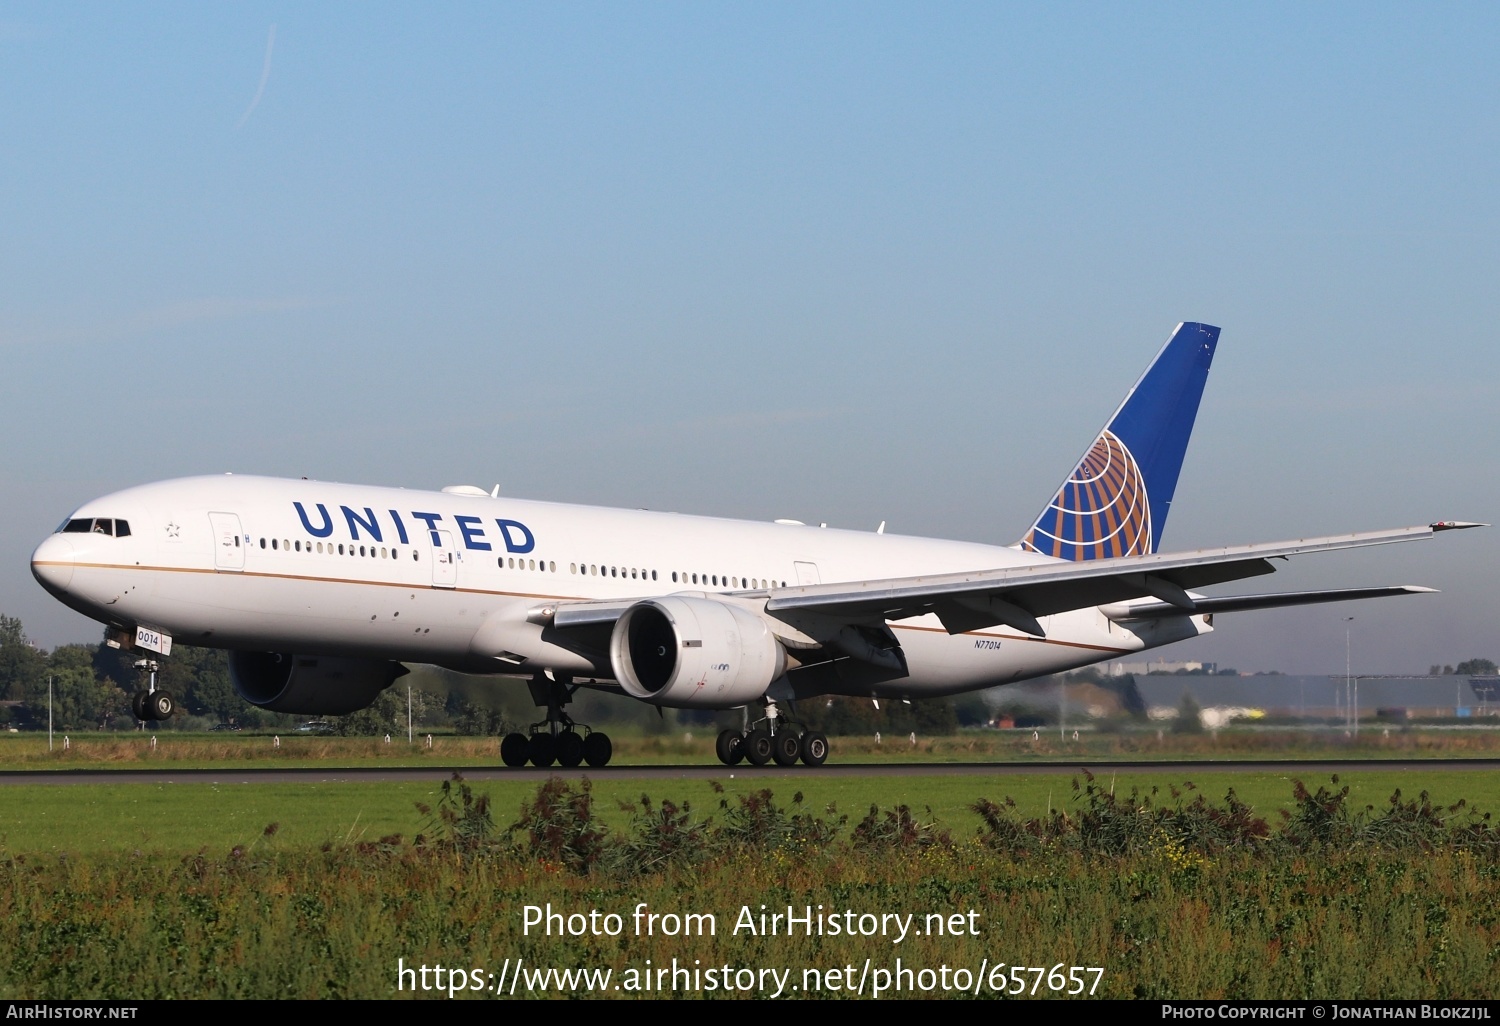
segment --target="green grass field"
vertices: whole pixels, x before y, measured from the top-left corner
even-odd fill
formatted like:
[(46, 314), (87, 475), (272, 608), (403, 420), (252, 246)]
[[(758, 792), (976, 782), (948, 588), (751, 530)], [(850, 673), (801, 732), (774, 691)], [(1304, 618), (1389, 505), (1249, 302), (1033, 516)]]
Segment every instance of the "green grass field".
[[(223, 853), (238, 845), (254, 844), (268, 825), (278, 823), (278, 848), (314, 848), (326, 842), (349, 843), (400, 833), (409, 841), (423, 822), (415, 803), (433, 803), (445, 775), (435, 770), (430, 782), (387, 783), (155, 784), (0, 785), (0, 844), (7, 853)], [(806, 807), (820, 812), (831, 803), (856, 822), (873, 805), (909, 804), (919, 814), (929, 807), (937, 821), (959, 838), (973, 833), (981, 821), (968, 809), (978, 798), (1013, 798), (1026, 815), (1043, 815), (1049, 807), (1068, 809), (1077, 774), (1051, 772), (999, 778), (968, 775), (891, 778), (836, 777), (811, 771), (792, 779), (758, 777), (753, 770), (739, 767), (716, 778), (729, 798), (768, 786), (782, 803), (801, 791)], [(1448, 805), (1462, 798), (1478, 809), (1500, 813), (1500, 775), (1489, 772), (1352, 770), (1341, 774), (1355, 804), (1381, 807), (1398, 787), (1410, 798), (1426, 789), (1437, 803)], [(1278, 772), (1193, 773), (1191, 780), (1210, 800), (1221, 800), (1229, 788), (1275, 825), (1278, 810), (1291, 807), (1293, 776), (1312, 786), (1327, 782), (1327, 775)], [(633, 803), (645, 792), (656, 800), (687, 801), (705, 816), (716, 813), (720, 797), (707, 781), (617, 781), (596, 777), (593, 793), (607, 823), (620, 826), (627, 818), (616, 803)], [(500, 826), (510, 823), (522, 800), (537, 789), (533, 782), (486, 781), (473, 784), (475, 792), (489, 794)], [(1158, 771), (1100, 775), (1099, 782), (1124, 794), (1132, 788), (1184, 788), (1184, 775), (1168, 766)]]

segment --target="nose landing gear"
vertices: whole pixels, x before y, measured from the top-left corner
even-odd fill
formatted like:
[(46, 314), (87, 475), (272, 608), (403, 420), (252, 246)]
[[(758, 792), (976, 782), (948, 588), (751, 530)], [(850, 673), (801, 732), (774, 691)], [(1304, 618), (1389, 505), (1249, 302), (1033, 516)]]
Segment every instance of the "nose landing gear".
[(147, 678), (145, 690), (138, 690), (131, 696), (131, 710), (136, 720), (143, 722), (150, 720), (164, 721), (170, 718), (177, 708), (175, 702), (170, 694), (156, 687), (156, 677), (160, 666), (156, 660), (142, 659), (135, 662), (135, 668), (145, 674)]

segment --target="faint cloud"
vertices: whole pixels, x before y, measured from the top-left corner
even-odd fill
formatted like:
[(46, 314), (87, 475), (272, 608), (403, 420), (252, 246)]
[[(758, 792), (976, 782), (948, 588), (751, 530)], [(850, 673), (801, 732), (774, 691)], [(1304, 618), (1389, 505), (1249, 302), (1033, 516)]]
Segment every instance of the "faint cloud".
[(0, 331), (0, 345), (58, 345), (95, 343), (145, 335), (194, 323), (223, 321), (261, 315), (331, 306), (333, 300), (304, 298), (246, 299), (207, 297), (174, 302), (102, 320), (92, 324), (67, 327), (55, 327), (38, 331)]
[(261, 101), (270, 75), (276, 30), (276, 23), (270, 26), (265, 52), (261, 77), (256, 91), (252, 100), (236, 126), (236, 131), (243, 126)]

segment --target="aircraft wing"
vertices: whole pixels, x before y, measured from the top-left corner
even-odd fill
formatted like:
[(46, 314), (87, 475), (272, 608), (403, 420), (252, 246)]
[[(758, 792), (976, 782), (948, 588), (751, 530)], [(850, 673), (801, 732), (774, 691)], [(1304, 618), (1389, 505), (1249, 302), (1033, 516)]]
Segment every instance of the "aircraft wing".
[(1271, 560), (1307, 553), (1381, 545), (1428, 538), (1438, 531), (1482, 525), (1443, 521), (1429, 525), (1291, 541), (1087, 561), (1062, 561), (966, 573), (794, 587), (773, 591), (764, 608), (772, 615), (805, 613), (854, 623), (902, 619), (930, 613), (937, 615), (951, 634), (1003, 624), (1039, 637), (1043, 634), (1039, 618), (1066, 611), (1151, 597), (1180, 614), (1212, 611), (1188, 594), (1189, 590), (1274, 572)]

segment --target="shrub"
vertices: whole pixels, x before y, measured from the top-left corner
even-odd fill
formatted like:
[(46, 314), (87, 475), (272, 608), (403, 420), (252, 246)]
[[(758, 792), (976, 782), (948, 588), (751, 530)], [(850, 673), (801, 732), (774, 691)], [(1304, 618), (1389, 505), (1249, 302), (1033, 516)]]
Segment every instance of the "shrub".
[[(806, 849), (823, 847), (834, 839), (847, 821), (846, 815), (833, 820), (836, 810), (829, 805), (826, 818), (807, 812), (790, 812), (776, 803), (770, 789), (762, 789), (737, 798), (736, 804), (731, 806), (727, 799), (721, 799), (720, 806), (724, 811), (724, 824), (717, 831), (718, 838), (731, 848), (770, 850), (784, 848)], [(799, 790), (793, 797), (793, 807), (800, 807), (804, 797)]]
[(938, 826), (928, 806), (926, 820), (918, 820), (908, 805), (902, 804), (882, 813), (877, 805), (872, 805), (868, 814), (853, 830), (851, 842), (855, 849), (869, 852), (883, 850), (918, 851), (936, 846), (949, 847), (953, 844), (949, 833)]
[(487, 794), (475, 795), (459, 773), (455, 772), (449, 780), (445, 780), (441, 786), (441, 795), (435, 811), (424, 803), (416, 803), (416, 808), (426, 819), (421, 833), (414, 840), (419, 845), (431, 843), (463, 853), (470, 854), (495, 844), (495, 826), (490, 811), (490, 800)]
[(576, 789), (558, 777), (551, 777), (539, 787), (533, 798), (522, 803), (519, 819), (507, 829), (506, 836), (513, 841), (519, 833), (526, 836), (526, 851), (548, 863), (561, 865), (581, 875), (587, 875), (596, 867), (605, 853), (610, 841), (607, 827), (594, 819), (590, 780), (583, 778)]
[(679, 806), (668, 799), (655, 806), (649, 796), (642, 794), (638, 804), (621, 806), (632, 814), (627, 837), (610, 845), (606, 862), (609, 868), (620, 875), (639, 875), (662, 870), (671, 866), (700, 861), (711, 854), (715, 846), (710, 821), (693, 820), (690, 803), (685, 801)]

